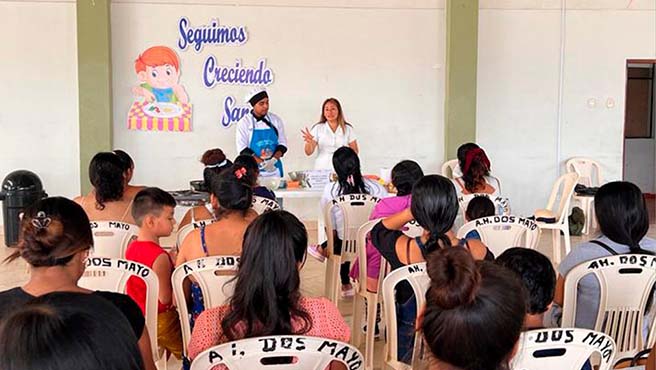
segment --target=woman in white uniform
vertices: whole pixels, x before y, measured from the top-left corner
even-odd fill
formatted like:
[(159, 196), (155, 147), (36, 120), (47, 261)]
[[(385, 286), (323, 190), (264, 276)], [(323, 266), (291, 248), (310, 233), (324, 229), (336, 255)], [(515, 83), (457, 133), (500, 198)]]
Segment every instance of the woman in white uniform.
[(359, 150), (355, 134), (352, 125), (345, 121), (342, 109), (338, 100), (334, 98), (324, 100), (320, 121), (309, 130), (306, 127), (302, 132), (305, 143), (305, 151), (306, 155), (311, 156), (318, 148), (318, 154), (315, 160), (315, 169), (333, 169), (332, 162), (333, 153), (341, 147), (347, 146), (354, 150), (357, 154)]
[(265, 177), (282, 177), (284, 172), (281, 159), (287, 150), (287, 143), (282, 119), (269, 111), (269, 101), (267, 92), (263, 89), (258, 89), (251, 92), (246, 99), (253, 108), (250, 113), (243, 116), (237, 124), (236, 135), (236, 147), (240, 155), (252, 155), (258, 163), (260, 168), (260, 176)]

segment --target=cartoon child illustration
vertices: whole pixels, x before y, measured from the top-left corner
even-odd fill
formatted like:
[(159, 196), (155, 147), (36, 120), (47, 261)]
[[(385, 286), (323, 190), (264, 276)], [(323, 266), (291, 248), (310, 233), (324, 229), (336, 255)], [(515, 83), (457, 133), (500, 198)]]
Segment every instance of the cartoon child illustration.
[(179, 64), (179, 59), (176, 53), (172, 49), (165, 46), (153, 46), (144, 51), (135, 61), (135, 68), (138, 78), (142, 82), (139, 86), (135, 86), (132, 90), (135, 95), (142, 96), (148, 101), (179, 103), (188, 103), (189, 100), (183, 86), (178, 83), (180, 74)]

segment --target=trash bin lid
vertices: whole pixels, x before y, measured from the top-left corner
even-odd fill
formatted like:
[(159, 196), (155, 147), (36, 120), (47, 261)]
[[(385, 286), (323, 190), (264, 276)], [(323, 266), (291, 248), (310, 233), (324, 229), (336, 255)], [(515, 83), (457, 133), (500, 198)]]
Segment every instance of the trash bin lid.
[(18, 170), (10, 173), (5, 177), (2, 183), (2, 192), (7, 193), (22, 191), (30, 191), (39, 192), (43, 191), (42, 183), (39, 177), (33, 172), (26, 170)]

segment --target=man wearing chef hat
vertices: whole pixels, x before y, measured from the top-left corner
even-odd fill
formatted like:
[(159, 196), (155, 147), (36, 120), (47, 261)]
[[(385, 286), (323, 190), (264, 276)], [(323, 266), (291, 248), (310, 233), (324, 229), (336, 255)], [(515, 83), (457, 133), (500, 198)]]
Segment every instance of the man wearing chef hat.
[(284, 124), (281, 118), (269, 111), (269, 100), (266, 90), (261, 87), (252, 91), (246, 96), (246, 100), (252, 107), (251, 112), (243, 116), (237, 124), (236, 135), (236, 141), (237, 151), (241, 154), (245, 154), (254, 156), (260, 167), (260, 176), (265, 177), (283, 177), (283, 168), (281, 160), (280, 160), (287, 150), (287, 142), (284, 130)]

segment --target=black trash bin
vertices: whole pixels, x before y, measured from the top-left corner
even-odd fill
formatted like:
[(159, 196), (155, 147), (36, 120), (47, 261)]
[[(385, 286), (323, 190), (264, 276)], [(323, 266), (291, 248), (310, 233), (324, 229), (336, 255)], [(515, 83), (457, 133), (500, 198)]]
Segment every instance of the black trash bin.
[(19, 240), (20, 219), (20, 215), (28, 207), (38, 200), (48, 196), (43, 189), (42, 183), (39, 177), (31, 171), (23, 170), (17, 170), (7, 175), (3, 181), (0, 193), (0, 200), (4, 201), (3, 206), (4, 234), (6, 246), (15, 246)]

